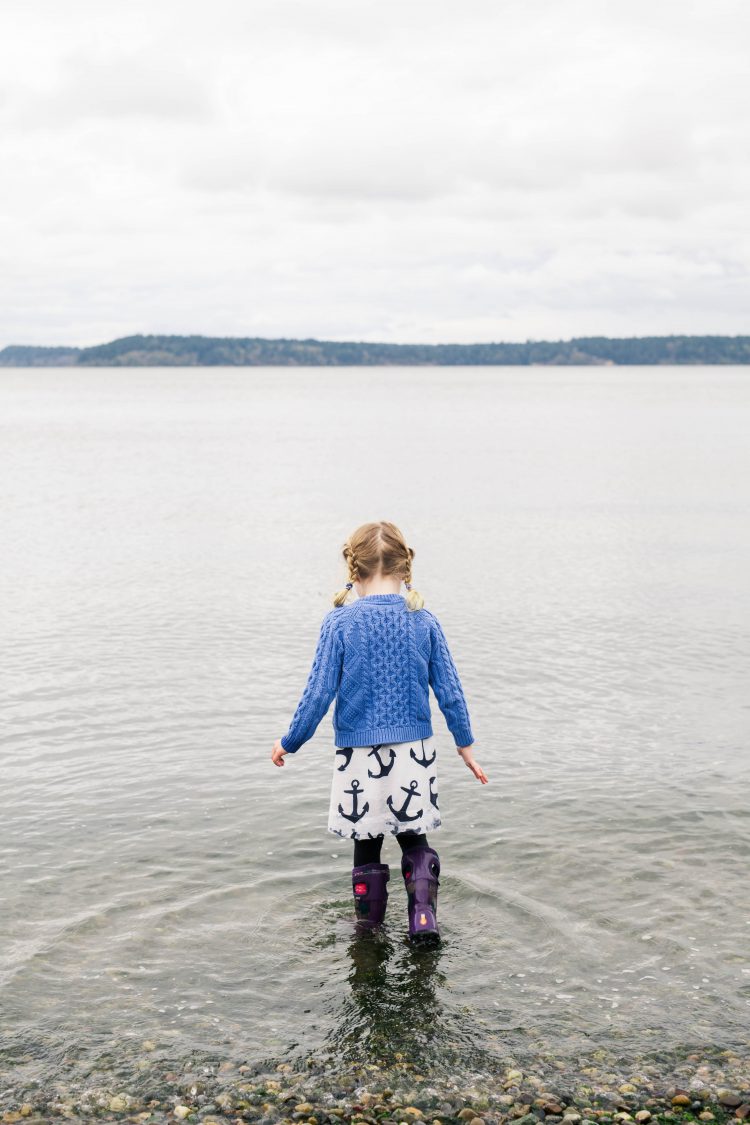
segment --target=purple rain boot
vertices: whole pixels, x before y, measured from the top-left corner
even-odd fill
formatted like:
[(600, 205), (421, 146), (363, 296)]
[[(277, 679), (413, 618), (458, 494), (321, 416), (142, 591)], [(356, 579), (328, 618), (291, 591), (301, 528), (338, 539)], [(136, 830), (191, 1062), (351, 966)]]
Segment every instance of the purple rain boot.
[(408, 897), (409, 935), (411, 941), (417, 944), (434, 945), (440, 941), (439, 931), (436, 919), (437, 900), (440, 869), (439, 853), (427, 846), (410, 847), (402, 856), (401, 865)]
[(386, 910), (388, 895), (387, 885), (390, 875), (390, 870), (388, 864), (370, 863), (352, 868), (352, 885), (355, 903), (355, 911), (359, 924), (366, 930), (373, 929), (383, 922)]

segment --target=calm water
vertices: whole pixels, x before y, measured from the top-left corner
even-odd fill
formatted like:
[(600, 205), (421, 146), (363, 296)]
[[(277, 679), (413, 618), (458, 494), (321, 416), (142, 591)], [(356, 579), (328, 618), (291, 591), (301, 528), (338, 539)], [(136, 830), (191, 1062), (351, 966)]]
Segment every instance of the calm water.
[[(0, 371), (1, 670), (0, 987), (6, 1084), (49, 1083), (107, 1057), (126, 1079), (146, 1038), (178, 1058), (197, 1050), (250, 1060), (318, 1052), (340, 1060), (406, 1046), (439, 1071), (496, 1051), (522, 1059), (545, 1050), (571, 1065), (598, 1046), (632, 1059), (652, 1052), (746, 1043), (750, 1009), (750, 776), (748, 686), (750, 603), (750, 372), (746, 369), (393, 369)], [(374, 948), (352, 941), (349, 845), (325, 831), (333, 757), (330, 718), (282, 772), (269, 764), (270, 745), (284, 732), (304, 684), (321, 620), (343, 579), (338, 547), (356, 524), (377, 517), (397, 521), (415, 548), (415, 584), (442, 621), (464, 682), (488, 785), (482, 788), (458, 760), (434, 700), (444, 827), (433, 839), (443, 859), (441, 952), (419, 959), (405, 944), (405, 894), (394, 871), (388, 928)]]

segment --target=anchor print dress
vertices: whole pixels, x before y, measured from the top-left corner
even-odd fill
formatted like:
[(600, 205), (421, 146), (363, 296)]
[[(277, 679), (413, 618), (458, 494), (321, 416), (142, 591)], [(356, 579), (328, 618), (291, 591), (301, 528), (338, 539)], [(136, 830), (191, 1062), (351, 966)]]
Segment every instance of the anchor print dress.
[(398, 743), (336, 748), (329, 812), (328, 830), (339, 836), (356, 839), (366, 839), (381, 835), (415, 832), (423, 834), (436, 830), (441, 824), (438, 799), (435, 737), (429, 737)]

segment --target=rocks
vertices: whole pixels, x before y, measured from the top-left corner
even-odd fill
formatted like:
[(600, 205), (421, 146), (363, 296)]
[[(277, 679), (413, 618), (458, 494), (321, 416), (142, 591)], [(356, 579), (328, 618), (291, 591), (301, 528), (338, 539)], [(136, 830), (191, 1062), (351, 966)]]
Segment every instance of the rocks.
[(718, 1098), (719, 1104), (725, 1107), (732, 1108), (739, 1107), (742, 1103), (742, 1098), (737, 1094), (731, 1091), (725, 1090), (720, 1090)]
[(123, 1112), (129, 1109), (132, 1104), (132, 1099), (126, 1094), (121, 1093), (114, 1096), (109, 1100), (108, 1107), (111, 1112)]
[(33, 1125), (57, 1116), (80, 1124), (108, 1116), (110, 1121), (126, 1118), (134, 1125), (164, 1125), (185, 1120), (188, 1125), (228, 1125), (245, 1121), (257, 1125), (530, 1125), (689, 1125), (690, 1120), (705, 1125), (750, 1125), (750, 1056), (715, 1051), (669, 1062), (666, 1055), (627, 1061), (603, 1049), (567, 1061), (540, 1053), (536, 1061), (524, 1060), (527, 1071), (507, 1060), (464, 1074), (429, 1067), (423, 1057), (392, 1056), (390, 1064), (364, 1051), (361, 1063), (303, 1058), (293, 1063), (272, 1061), (265, 1070), (230, 1059), (193, 1055), (181, 1065), (174, 1057), (167, 1064), (155, 1040), (136, 1041), (137, 1057), (130, 1060), (130, 1069), (111, 1066), (112, 1085), (106, 1085), (106, 1072), (88, 1072), (87, 1085), (57, 1082), (53, 1097), (35, 1089), (19, 1090), (16, 1102), (7, 1099), (0, 1109), (1, 1125), (23, 1122)]

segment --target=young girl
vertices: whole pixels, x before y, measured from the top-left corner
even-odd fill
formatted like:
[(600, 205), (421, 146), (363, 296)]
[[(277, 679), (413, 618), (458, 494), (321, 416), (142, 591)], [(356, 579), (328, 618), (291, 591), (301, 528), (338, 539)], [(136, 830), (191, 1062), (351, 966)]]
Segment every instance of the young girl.
[[(361, 525), (342, 548), (350, 579), (334, 599), (334, 608), (324, 618), (308, 681), (286, 734), (274, 744), (270, 758), (278, 767), (310, 739), (336, 696), (333, 721), (336, 751), (328, 821), (329, 832), (355, 840), (352, 879), (356, 915), (366, 929), (377, 927), (384, 918), (388, 895), (389, 866), (380, 862), (384, 834), (395, 835), (402, 851), (401, 866), (408, 897), (409, 936), (413, 942), (434, 943), (440, 941), (436, 919), (439, 858), (426, 836), (440, 827), (436, 759), (429, 703), (429, 686), (433, 689), (460, 756), (482, 785), (489, 780), (472, 755), (473, 734), (460, 680), (440, 624), (411, 585), (412, 550), (395, 524), (382, 521)], [(359, 598), (346, 606), (351, 587), (355, 587)], [(402, 580), (408, 592), (405, 598), (399, 593)]]

